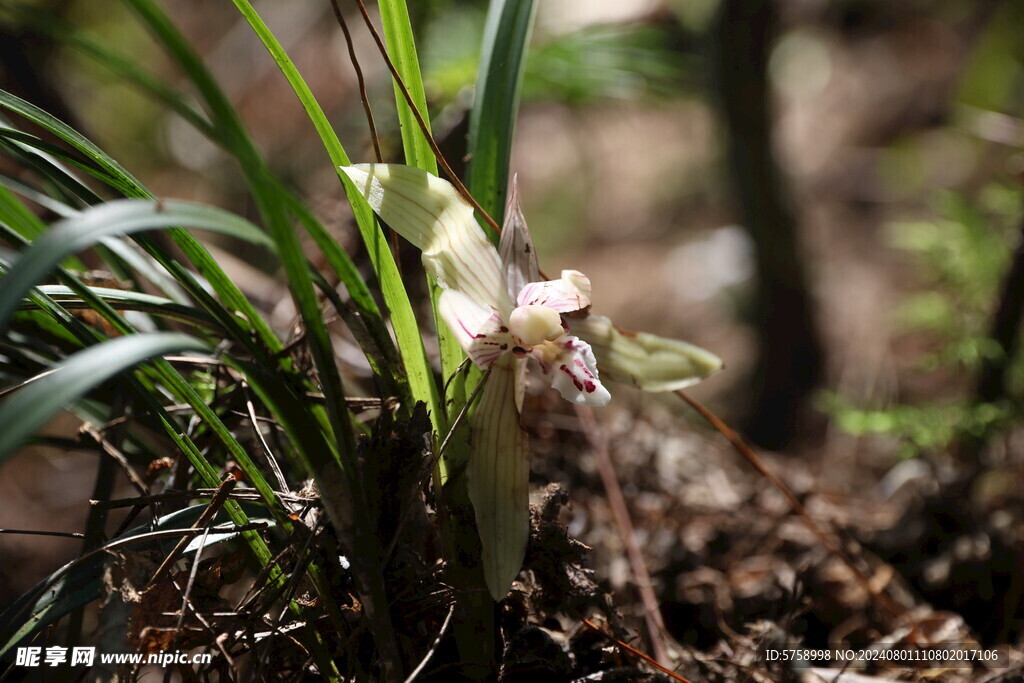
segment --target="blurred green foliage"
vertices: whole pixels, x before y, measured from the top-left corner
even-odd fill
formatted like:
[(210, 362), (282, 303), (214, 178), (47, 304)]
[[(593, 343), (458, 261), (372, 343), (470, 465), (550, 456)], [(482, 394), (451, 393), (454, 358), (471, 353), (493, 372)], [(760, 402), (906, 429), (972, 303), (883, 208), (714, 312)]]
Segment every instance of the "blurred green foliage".
[(987, 110), (1001, 111), (1019, 111), (1024, 104), (1024, 94), (1019, 86), (1024, 78), (1024, 43), (1021, 39), (1021, 28), (1024, 24), (1024, 2), (1005, 2), (997, 12), (972, 54), (960, 83), (958, 98), (963, 104)]
[[(564, 34), (539, 38), (528, 53), (522, 95), (524, 101), (555, 101), (571, 105), (580, 105), (599, 99), (633, 99), (641, 97), (661, 97), (680, 93), (693, 58), (671, 49), (672, 27), (665, 25), (619, 24), (592, 26)], [(472, 86), (477, 75), (479, 52), (479, 38), (486, 14), (479, 8), (466, 6), (431, 23), (424, 32), (422, 51), (426, 85), (431, 98), (440, 102), (453, 101), (463, 89)]]
[(894, 223), (890, 228), (891, 245), (910, 254), (919, 265), (922, 276), (921, 291), (911, 295), (898, 310), (898, 319), (907, 331), (925, 331), (934, 333), (939, 341), (937, 350), (917, 359), (922, 370), (930, 370), (956, 363), (965, 369), (974, 369), (981, 360), (999, 353), (998, 346), (985, 337), (991, 307), (1009, 262), (1015, 240), (1020, 209), (1020, 191), (1010, 186), (991, 185), (985, 188), (974, 202), (955, 192), (939, 192), (933, 200), (936, 219)]
[(831, 415), (840, 429), (853, 436), (881, 435), (891, 437), (898, 442), (896, 457), (901, 460), (917, 457), (925, 453), (943, 450), (965, 436), (982, 441), (1003, 428), (1015, 413), (1008, 404), (973, 403), (964, 399), (944, 404), (905, 405), (899, 404), (875, 410), (858, 408), (836, 391), (819, 395), (818, 407)]
[(1024, 394), (1024, 358), (1010, 359), (1010, 397), (996, 404), (980, 402), (973, 397), (974, 376), (984, 360), (999, 360), (1003, 352), (998, 343), (987, 336), (991, 316), (1019, 234), (1024, 193), (1018, 186), (992, 184), (982, 189), (975, 200), (949, 190), (938, 193), (933, 202), (935, 219), (894, 223), (890, 231), (890, 245), (910, 255), (920, 280), (915, 291), (895, 310), (898, 323), (905, 334), (925, 335), (930, 341), (926, 350), (911, 361), (915, 372), (944, 372), (953, 379), (946, 398), (932, 402), (900, 403), (878, 408), (862, 408), (838, 392), (824, 392), (819, 398), (818, 407), (831, 416), (842, 430), (854, 436), (885, 435), (898, 440), (897, 457), (917, 457), (926, 452), (942, 450), (965, 438), (983, 442), (1007, 426), (1008, 422), (1019, 414), (1018, 398)]
[[(1024, 17), (1024, 4), (1003, 3), (989, 20), (963, 68), (954, 97), (954, 121), (904, 137), (884, 151), (879, 171), (886, 198), (909, 200), (926, 192), (931, 194), (929, 218), (893, 223), (888, 233), (890, 246), (909, 255), (918, 279), (913, 292), (897, 307), (896, 316), (902, 333), (927, 338), (928, 346), (910, 361), (913, 373), (940, 373), (946, 385), (943, 398), (916, 402), (912, 396), (886, 407), (864, 408), (836, 391), (820, 394), (818, 407), (831, 416), (842, 430), (854, 435), (885, 435), (898, 440), (897, 457), (905, 458), (940, 451), (968, 439), (982, 444), (1020, 416), (1020, 399), (1024, 394), (1024, 358), (1003, 359), (1003, 348), (989, 336), (991, 321), (1021, 230), (1024, 193), (1019, 182), (985, 183), (980, 190), (930, 190), (934, 187), (960, 188), (977, 186), (984, 159), (991, 154), (982, 120), (988, 114), (1020, 112), (1024, 104), (1024, 49), (1019, 28)], [(980, 402), (975, 395), (976, 378), (984, 362), (1008, 362), (1007, 396), (996, 404)], [(952, 5), (947, 9), (966, 16), (968, 5)]]

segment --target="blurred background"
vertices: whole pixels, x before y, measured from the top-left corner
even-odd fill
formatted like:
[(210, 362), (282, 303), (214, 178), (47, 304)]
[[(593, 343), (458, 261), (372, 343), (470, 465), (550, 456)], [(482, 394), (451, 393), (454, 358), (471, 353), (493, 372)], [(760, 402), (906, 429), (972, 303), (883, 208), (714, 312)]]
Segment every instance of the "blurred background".
[[(908, 601), (960, 615), (971, 632), (999, 643), (1021, 638), (1024, 553), (1021, 405), (1024, 367), (1014, 353), (1024, 295), (1024, 40), (1024, 3), (1002, 0), (545, 0), (538, 4), (512, 163), (543, 269), (576, 268), (594, 281), (594, 309), (622, 326), (688, 340), (721, 355), (727, 368), (692, 392), (763, 449), (815, 515), (837, 526), (878, 566), (891, 566)], [(684, 642), (712, 648), (724, 622), (738, 631), (753, 619), (777, 618), (796, 574), (817, 598), (801, 629), (824, 623), (831, 634), (866, 605), (841, 569), (828, 562), (776, 495), (672, 397), (644, 396), (620, 387), (615, 407), (601, 414), (671, 633)], [(7, 2), (0, 3), (0, 85), (72, 123), (161, 196), (197, 200), (254, 216), (239, 170), (217, 148), (89, 58), (86, 48), (58, 38), (66, 23), (172, 83), (184, 83), (130, 13), (115, 2), (30, 2), (49, 14), (48, 29)], [(365, 263), (334, 170), (288, 85), (230, 3), (178, 0), (165, 6), (205, 57), (271, 162)], [(486, 2), (418, 0), (412, 6), (435, 135), (457, 170), (461, 170)], [(296, 62), (355, 160), (372, 160), (373, 151), (346, 43), (326, 0), (254, 2)], [(570, 530), (591, 546), (599, 578), (629, 601), (633, 581), (592, 464), (568, 414), (539, 395), (531, 422), (536, 484), (561, 481), (573, 500)], [(81, 529), (95, 466), (95, 454), (67, 455), (36, 448), (0, 470), (0, 528)], [(0, 604), (6, 603), (78, 550), (66, 540), (0, 536)], [(352, 3), (343, 1), (386, 160), (401, 153), (390, 78)], [(274, 266), (226, 242), (213, 253), (285, 334), (295, 314)], [(355, 387), (366, 374), (357, 349), (337, 322), (337, 350)], [(406, 250), (402, 267), (417, 272), (417, 252)]]

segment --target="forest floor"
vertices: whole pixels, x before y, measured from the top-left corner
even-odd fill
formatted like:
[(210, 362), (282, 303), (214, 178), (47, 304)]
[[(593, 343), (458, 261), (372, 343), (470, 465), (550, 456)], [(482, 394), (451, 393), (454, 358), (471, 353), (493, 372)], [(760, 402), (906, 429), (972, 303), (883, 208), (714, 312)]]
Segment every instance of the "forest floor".
[[(571, 416), (542, 418), (533, 426), (536, 436), (534, 468), (544, 480), (560, 482), (567, 505), (563, 515), (571, 533), (592, 549), (589, 559), (598, 588), (608, 592), (621, 617), (619, 637), (650, 654), (652, 646), (629, 544), (639, 548), (666, 625), (661, 648), (682, 675), (693, 681), (829, 681), (857, 683), (876, 680), (1010, 681), (1024, 679), (1024, 655), (1019, 606), (1021, 599), (1019, 532), (1024, 491), (1013, 484), (998, 486), (997, 480), (1019, 482), (1020, 463), (965, 491), (951, 491), (924, 460), (909, 460), (886, 471), (861, 450), (823, 458), (821, 446), (798, 455), (762, 455), (765, 464), (786, 482), (815, 524), (835, 541), (831, 549), (790, 505), (785, 497), (723, 438), (702, 425), (681, 421), (682, 402), (648, 401), (642, 410), (606, 423), (608, 449), (635, 529), (629, 535), (615, 519), (591, 450), (579, 447), (579, 425)], [(904, 667), (877, 662), (815, 668), (802, 663), (766, 662), (764, 647), (831, 648), (936, 647), (998, 648), (999, 665)], [(604, 664), (632, 661), (619, 647), (590, 633), (577, 619), (550, 620), (553, 613), (535, 609), (532, 622), (543, 624), (554, 639), (601, 648)], [(518, 587), (528, 605), (537, 586), (529, 581)], [(574, 675), (592, 674), (593, 670), (576, 669)]]
[[(974, 454), (984, 466), (968, 479), (958, 475), (956, 448), (901, 458), (894, 438), (851, 436), (822, 413), (809, 409), (805, 432), (785, 454), (758, 452), (808, 513), (802, 517), (778, 489), (676, 396), (649, 396), (612, 386), (616, 404), (602, 411), (597, 432), (551, 393), (530, 396), (524, 421), (531, 434), (534, 534), (525, 570), (501, 608), (505, 682), (670, 680), (620, 643), (655, 657), (688, 681), (782, 681), (860, 683), (882, 680), (1023, 681), (1024, 669), (1024, 432), (1010, 428)], [(945, 22), (912, 15), (855, 35), (799, 29), (828, 55), (832, 75), (817, 92), (780, 88), (777, 127), (780, 162), (790, 182), (828, 363), (824, 385), (861, 405), (886, 406), (961, 397), (970, 379), (965, 372), (920, 372), (916, 364), (938, 341), (902, 330), (894, 314), (908, 296), (931, 286), (919, 263), (891, 245), (890, 226), (901, 219), (932, 220), (932, 190), (971, 192), (1005, 176), (1006, 147), (986, 146), (951, 99), (976, 37), (958, 35)], [(606, 102), (581, 108), (541, 103), (523, 105), (513, 164), (545, 269), (578, 268), (594, 279), (595, 310), (624, 326), (687, 339), (724, 357), (728, 369), (692, 391), (734, 425), (741, 423), (758, 344), (743, 307), (753, 285), (750, 242), (728, 208), (713, 105), (688, 93), (666, 102)], [(81, 531), (95, 472), (96, 453), (32, 448), (5, 465), (0, 480), (0, 528)], [(334, 170), (321, 162), (300, 112), (266, 104), (292, 100), (271, 63), (236, 75), (250, 101), (243, 108), (259, 139), (289, 151), (296, 183), (333, 225), (347, 225)], [(406, 568), (390, 577), (408, 651), (434, 654), (419, 681), (457, 681), (453, 638), (433, 642), (446, 623), (448, 589), (433, 559), (410, 544)], [(801, 662), (766, 662), (765, 647), (870, 649), (885, 646), (948, 647), (997, 651), (999, 662), (907, 668), (882, 663), (816, 668)], [(79, 550), (77, 539), (0, 535), (0, 606), (6, 605)], [(213, 252), (283, 335), (291, 331), (295, 312), (280, 280), (222, 250)], [(247, 579), (232, 554), (212, 555), (204, 562), (199, 610), (211, 615), (243, 600)], [(229, 191), (200, 174), (173, 169), (155, 180), (160, 194), (230, 203)], [(307, 656), (282, 633), (271, 661), (237, 659), (238, 671), (301, 680)], [(607, 487), (609, 472), (621, 488), (633, 530), (624, 528)], [(307, 60), (318, 67), (334, 29), (303, 43)], [(339, 323), (332, 328), (342, 364), (357, 356)], [(644, 590), (659, 604), (664, 628), (649, 628)], [(310, 68), (328, 93), (341, 82), (339, 74)], [(204, 645), (203, 625), (189, 620), (184, 626)], [(55, 430), (72, 437), (78, 426), (65, 419)], [(807, 84), (798, 62), (789, 86)], [(361, 368), (345, 368), (356, 385), (367, 376)], [(132, 488), (120, 480), (113, 497), (132, 496)], [(86, 614), (87, 630), (103, 618), (93, 610)], [(893, 145), (904, 145), (904, 157), (886, 157)], [(605, 446), (610, 464), (603, 472), (599, 453)]]

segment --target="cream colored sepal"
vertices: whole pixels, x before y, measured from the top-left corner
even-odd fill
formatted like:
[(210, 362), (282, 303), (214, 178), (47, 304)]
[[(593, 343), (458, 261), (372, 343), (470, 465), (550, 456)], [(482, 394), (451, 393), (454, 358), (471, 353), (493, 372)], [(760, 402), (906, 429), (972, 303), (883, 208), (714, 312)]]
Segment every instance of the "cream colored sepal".
[(571, 332), (590, 344), (603, 377), (654, 392), (672, 391), (690, 386), (722, 369), (723, 363), (719, 357), (695, 345), (646, 333), (620, 330), (607, 317), (591, 315), (585, 318), (571, 320)]
[(508, 354), (503, 356), (493, 365), (476, 407), (471, 416), (471, 450), (467, 471), (469, 495), (474, 508), (478, 531), (482, 545), (482, 565), (488, 589), (495, 602), (503, 599), (521, 568), (529, 535), (529, 463), (526, 432), (521, 428), (516, 398), (516, 367), (521, 361)]

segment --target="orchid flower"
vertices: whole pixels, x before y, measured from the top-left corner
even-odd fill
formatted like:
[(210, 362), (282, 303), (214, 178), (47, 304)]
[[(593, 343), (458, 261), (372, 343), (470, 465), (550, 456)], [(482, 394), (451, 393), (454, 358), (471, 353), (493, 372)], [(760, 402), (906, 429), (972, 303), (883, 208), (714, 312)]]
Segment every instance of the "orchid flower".
[(367, 164), (341, 168), (384, 221), (422, 251), (423, 264), (443, 290), (438, 303), (439, 313), (471, 360), (490, 374), (471, 417), (471, 454), (467, 467), (468, 487), (482, 544), (482, 561), (486, 582), (495, 601), (503, 598), (521, 566), (529, 533), (527, 437), (520, 424), (527, 364), (533, 358), (543, 379), (576, 405), (603, 406), (612, 398), (598, 374), (656, 392), (683, 388), (722, 368), (715, 355), (689, 344), (652, 335), (621, 331), (606, 318), (590, 315), (591, 281), (580, 271), (564, 270), (558, 280), (542, 280), (533, 247), (513, 183), (499, 247), (495, 249), (475, 219), (473, 208), (445, 181), (422, 170), (400, 165)]

